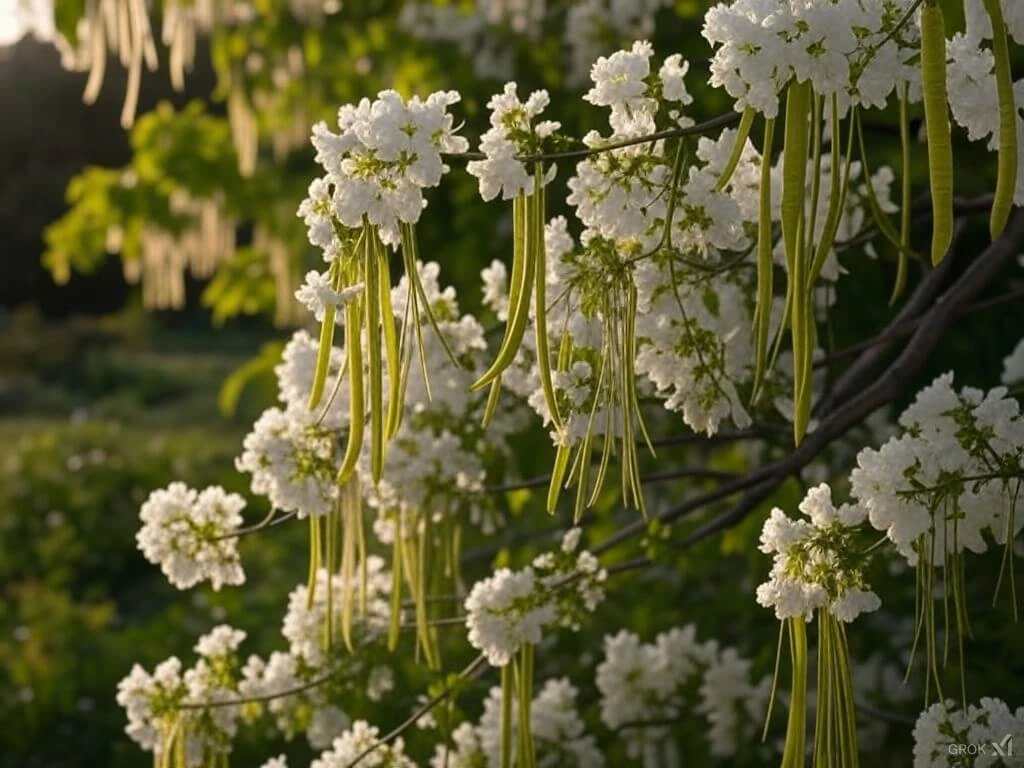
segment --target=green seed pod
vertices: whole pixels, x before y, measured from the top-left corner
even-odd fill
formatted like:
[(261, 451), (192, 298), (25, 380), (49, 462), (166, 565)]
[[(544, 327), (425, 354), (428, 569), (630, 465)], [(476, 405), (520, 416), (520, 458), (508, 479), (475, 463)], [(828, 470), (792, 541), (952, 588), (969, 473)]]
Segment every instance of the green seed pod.
[(1018, 161), (1017, 130), (1017, 109), (1014, 97), (1006, 30), (1000, 0), (982, 0), (990, 18), (993, 31), (993, 49), (999, 109), (998, 177), (991, 211), (990, 228), (992, 239), (997, 239), (1002, 233), (1007, 223), (1015, 192)]
[(938, 264), (949, 249), (953, 235), (953, 163), (946, 83), (946, 43), (944, 17), (940, 7), (932, 1), (921, 10), (921, 59), (923, 95), (928, 146), (930, 180), (933, 214), (933, 228), (931, 255), (933, 264)]

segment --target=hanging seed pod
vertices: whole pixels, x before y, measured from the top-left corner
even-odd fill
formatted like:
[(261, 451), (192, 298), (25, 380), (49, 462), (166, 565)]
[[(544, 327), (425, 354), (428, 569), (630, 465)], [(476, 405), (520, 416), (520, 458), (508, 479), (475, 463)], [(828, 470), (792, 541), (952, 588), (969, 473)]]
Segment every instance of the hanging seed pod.
[(772, 221), (771, 166), (770, 160), (775, 128), (775, 119), (765, 119), (760, 181), (758, 232), (757, 249), (757, 299), (754, 318), (755, 354), (755, 371), (752, 400), (757, 400), (766, 374), (768, 344), (773, 293), (774, 266), (773, 259), (774, 239)]
[(1001, 235), (1007, 223), (1015, 192), (1018, 162), (1017, 129), (1017, 109), (1014, 96), (1006, 29), (1001, 7), (1000, 0), (982, 0), (990, 18), (993, 34), (993, 50), (999, 110), (998, 178), (991, 211), (990, 226), (991, 237), (994, 241)]
[(743, 113), (737, 129), (737, 136), (733, 147), (714, 189), (718, 192), (723, 191), (729, 183), (742, 157), (745, 146), (756, 115), (755, 109), (748, 107)]
[(928, 149), (933, 218), (931, 254), (933, 264), (938, 264), (949, 249), (953, 235), (953, 165), (946, 79), (946, 42), (943, 12), (935, 1), (930, 0), (921, 11), (921, 57), (922, 81)]

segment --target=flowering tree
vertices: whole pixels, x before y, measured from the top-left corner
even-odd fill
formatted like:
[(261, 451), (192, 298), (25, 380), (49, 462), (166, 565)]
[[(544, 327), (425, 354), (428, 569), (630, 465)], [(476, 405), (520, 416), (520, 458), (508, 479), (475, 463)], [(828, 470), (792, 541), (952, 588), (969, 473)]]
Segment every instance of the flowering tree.
[[(245, 526), (241, 496), (174, 483), (145, 502), (138, 545), (178, 588), (244, 583), (237, 539), (301, 522), (309, 528), (308, 577), (291, 592), (282, 628), (285, 649), (242, 659), (243, 631), (220, 625), (198, 640), (192, 667), (173, 657), (150, 672), (137, 665), (118, 688), (130, 735), (163, 766), (226, 765), (237, 729), (261, 720), (322, 750), (312, 766), (672, 766), (697, 753), (704, 763), (856, 766), (894, 723), (913, 730), (916, 766), (1018, 764), (1010, 744), (1024, 741), (1024, 714), (978, 688), (970, 651), (988, 625), (975, 608), (982, 587), (1000, 615), (1016, 619), (1015, 540), (1024, 524), (1016, 509), (1024, 476), (1023, 343), (1005, 359), (1001, 387), (957, 387), (948, 372), (914, 395), (906, 390), (966, 313), (1021, 299), (1019, 287), (982, 299), (1011, 269), (1024, 240), (1023, 82), (1012, 79), (1013, 44), (1024, 43), (1024, 5), (996, 0), (962, 3), (964, 28), (947, 37), (953, 4), (930, 0), (736, 0), (707, 10), (702, 34), (711, 45), (709, 85), (728, 94), (733, 110), (698, 122), (691, 65), (680, 52), (661, 57), (643, 39), (593, 62), (583, 100), (599, 110), (583, 136), (562, 129), (559, 101), (509, 82), (488, 99), (489, 124), (472, 151), (458, 90), (404, 97), (395, 89), (340, 106), (336, 121), (312, 125), (318, 171), (297, 211), (322, 262), (294, 293), (319, 328), (294, 332), (275, 368), (280, 402), (259, 416), (236, 463), (273, 507), (267, 519)], [(479, 264), (484, 312), (469, 315), (445, 281), (446, 254), (422, 250), (416, 230), (430, 217), (431, 194), (463, 170), (474, 178), (493, 224), (511, 230), (511, 259)], [(644, 639), (646, 627), (617, 624), (616, 593), (663, 613), (671, 596), (649, 587), (695, 576), (720, 580), (703, 595), (737, 588), (752, 612), (774, 610), (779, 650), (762, 624), (735, 648), (710, 637), (713, 610)], [(843, 286), (865, 274), (888, 276), (894, 316), (882, 330), (837, 349), (831, 323), (844, 313)], [(962, 141), (984, 141), (995, 192), (957, 197), (953, 158)], [(745, 556), (764, 582), (725, 585), (716, 561), (697, 572), (688, 555), (720, 536), (724, 554)], [(548, 471), (538, 480), (513, 478), (531, 422), (549, 436)], [(868, 123), (880, 110), (894, 111), (901, 159), (897, 172), (877, 158)], [(967, 261), (957, 250), (961, 233), (980, 215), (988, 218), (990, 244)], [(423, 35), (445, 36), (446, 19), (484, 19), (416, 4)], [(403, 723), (381, 723), (375, 714), (397, 697), (413, 709)], [(528, 35), (538, 8), (495, 5)], [(883, 657), (859, 657), (860, 634), (884, 634)], [(645, 468), (678, 445), (696, 465)], [(682, 499), (653, 492), (653, 483), (679, 479), (689, 483)], [(142, 29), (142, 4), (128, 3), (132, 31)], [(125, 54), (134, 68), (147, 49), (144, 39)], [(546, 486), (542, 505), (521, 492)], [(886, 409), (908, 402), (893, 426)], [(927, 179), (914, 170), (927, 151)]]

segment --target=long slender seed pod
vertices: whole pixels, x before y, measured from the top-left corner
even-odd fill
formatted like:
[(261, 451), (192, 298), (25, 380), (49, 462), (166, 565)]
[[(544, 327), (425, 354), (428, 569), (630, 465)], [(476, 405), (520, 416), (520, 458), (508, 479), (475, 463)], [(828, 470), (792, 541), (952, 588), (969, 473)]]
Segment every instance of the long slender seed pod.
[[(422, 331), (419, 295), (410, 282), (407, 291), (407, 319), (411, 319), (417, 343), (418, 357), (428, 401), (432, 399)], [(409, 239), (410, 230), (404, 225), (401, 229), (402, 243), (401, 247), (406, 274), (418, 274), (415, 258), (415, 247)], [(403, 327), (403, 336), (405, 333), (405, 327)], [(411, 313), (408, 311), (411, 306)]]
[(358, 536), (357, 516), (361, 514), (358, 483), (354, 480), (342, 488), (341, 529), (342, 542), (340, 571), (342, 580), (342, 607), (341, 626), (344, 643), (349, 652), (354, 652), (355, 647), (352, 634), (352, 627), (354, 600), (356, 557), (356, 543)]
[(818, 611), (818, 641), (815, 721), (813, 751), (813, 766), (826, 766), (834, 735), (832, 727), (833, 698), (835, 693), (833, 684), (834, 671), (829, 644), (829, 635), (825, 626), (826, 610)]
[(425, 660), (429, 669), (439, 669), (440, 663), (434, 641), (433, 629), (430, 625), (428, 612), (427, 595), (430, 560), (430, 554), (432, 547), (432, 516), (429, 511), (421, 512), (423, 519), (422, 529), (419, 533), (417, 559), (417, 565), (418, 569), (417, 582), (418, 591), (417, 595), (416, 620)]
[[(805, 249), (799, 246), (794, 262), (794, 269), (790, 279), (794, 287), (792, 297), (791, 320), (791, 329), (794, 376), (794, 415), (793, 426), (794, 441), (798, 446), (805, 434), (810, 415), (811, 385), (812, 373), (811, 356), (813, 351), (808, 342), (812, 333), (808, 327), (814, 323), (813, 313), (809, 311), (810, 307), (810, 298), (806, 283)], [(802, 239), (804, 223), (802, 220), (798, 229), (798, 238)]]
[(798, 229), (804, 214), (809, 138), (810, 132), (808, 119), (811, 111), (811, 87), (809, 82), (793, 83), (788, 85), (785, 122), (785, 143), (783, 153), (783, 176), (781, 210), (783, 236), (788, 270), (792, 271), (799, 244)]
[(512, 710), (514, 686), (513, 675), (513, 664), (510, 660), (501, 670), (501, 685), (502, 701), (500, 723), (501, 727), (500, 734), (500, 768), (512, 768)]
[[(559, 446), (557, 450), (547, 496), (547, 510), (551, 515), (556, 511), (558, 499), (566, 481), (565, 476), (572, 453), (571, 446)], [(557, 370), (562, 371), (567, 370), (571, 359), (573, 344), (571, 336), (567, 333), (567, 329), (563, 327), (560, 339), (557, 363)], [(588, 427), (587, 436), (591, 433)], [(589, 461), (589, 452), (586, 459)]]
[[(904, 251), (901, 242), (901, 234), (890, 222), (887, 215), (882, 209), (872, 184), (866, 183), (865, 187), (869, 210), (878, 229), (885, 239), (900, 252)], [(866, 179), (871, 179), (871, 167), (864, 140), (862, 126), (858, 116), (856, 122), (862, 169)], [(918, 258), (917, 254), (911, 249), (907, 249), (905, 255), (909, 258)]]
[[(803, 252), (807, 254), (813, 254), (815, 241), (817, 233), (818, 215), (821, 193), (821, 172), (823, 156), (822, 124), (823, 118), (823, 97), (813, 95), (812, 102), (810, 143), (811, 147), (811, 176), (810, 195), (805, 206), (805, 215), (807, 219), (804, 229)], [(833, 201), (830, 197), (830, 206)], [(833, 180), (836, 175), (832, 174)]]
[(928, 149), (933, 218), (931, 254), (933, 264), (939, 264), (952, 243), (954, 218), (953, 209), (953, 163), (946, 79), (946, 45), (944, 15), (936, 0), (930, 0), (921, 11), (921, 54), (922, 82)]
[(470, 388), (475, 391), (483, 388), (506, 369), (511, 363), (517, 351), (528, 319), (529, 297), (534, 274), (528, 272), (528, 263), (531, 253), (528, 244), (527, 221), (528, 217), (526, 196), (520, 192), (513, 200), (513, 260), (509, 291), (508, 314), (505, 331), (497, 356), (489, 368)]
[(547, 498), (547, 510), (550, 514), (554, 514), (556, 510), (558, 501), (563, 485), (566, 471), (571, 453), (571, 448), (564, 446), (559, 446), (557, 449), (550, 480)]
[(908, 104), (909, 96), (909, 85), (903, 84), (899, 96), (899, 117), (901, 148), (901, 188), (900, 245), (897, 274), (889, 304), (894, 305), (905, 289), (908, 275), (911, 228), (912, 152)]
[(363, 268), (365, 284), (364, 301), (366, 332), (369, 387), (371, 448), (370, 457), (372, 479), (375, 484), (380, 482), (384, 459), (383, 367), (380, 320), (381, 316), (379, 273), (376, 249), (372, 241), (377, 239), (375, 235), (364, 244), (364, 257)]
[(523, 768), (535, 768), (535, 750), (532, 729), (532, 720), (531, 713), (533, 694), (534, 660), (534, 649), (532, 644), (528, 642), (522, 645), (520, 671), (521, 676), (520, 703), (520, 732), (523, 737)]
[(348, 361), (350, 387), (349, 392), (350, 411), (349, 418), (349, 431), (346, 449), (337, 476), (337, 483), (341, 486), (345, 485), (354, 473), (362, 447), (365, 415), (363, 384), (363, 366), (361, 336), (361, 323), (362, 315), (360, 301), (369, 300), (365, 295), (361, 298), (351, 301), (346, 307), (346, 337), (345, 341)]
[(771, 156), (775, 125), (775, 119), (766, 119), (764, 129), (764, 140), (762, 152), (757, 250), (757, 299), (754, 317), (755, 355), (755, 371), (752, 400), (757, 400), (766, 374), (767, 353), (773, 293), (773, 254), (774, 242), (772, 220), (771, 174)]
[(319, 516), (315, 515), (310, 515), (310, 551), (309, 572), (307, 586), (307, 610), (311, 609), (313, 605), (315, 597), (318, 571), (320, 566), (320, 529)]
[(789, 626), (790, 651), (792, 668), (791, 675), (791, 694), (784, 751), (780, 768), (805, 768), (806, 722), (807, 652), (806, 628), (803, 617), (786, 619)]
[(404, 386), (405, 380), (402, 374), (402, 348), (399, 342), (392, 305), (390, 276), (386, 250), (382, 247), (377, 247), (377, 266), (380, 308), (380, 317), (383, 329), (384, 347), (388, 374), (389, 396), (385, 432), (386, 439), (392, 439), (400, 427), (404, 402)]
[(451, 364), (457, 368), (462, 368), (462, 363), (457, 358), (446, 337), (441, 331), (435, 314), (427, 296), (418, 272), (415, 266), (420, 262), (418, 246), (418, 242), (413, 225), (409, 224), (401, 224), (402, 228), (407, 231), (407, 240), (411, 245), (412, 251), (410, 260), (414, 268), (409, 279), (410, 286), (418, 295), (423, 307), (423, 313), (440, 343)]
[(1001, 6), (1001, 0), (982, 0), (990, 18), (993, 34), (992, 38), (999, 111), (998, 175), (996, 189), (991, 210), (990, 227), (992, 240), (998, 239), (1005, 228), (1014, 199), (1018, 166), (1017, 123), (1017, 107), (1015, 102), (1006, 29)]
[[(308, 409), (313, 410), (320, 404), (325, 388), (334, 336), (335, 329), (336, 307), (332, 304), (325, 307), (324, 317), (321, 326), (317, 358), (313, 381), (308, 403)], [(340, 287), (340, 279), (341, 275), (340, 260), (335, 260), (328, 269), (332, 287), (336, 290)]]
[(728, 159), (715, 186), (715, 191), (722, 191), (729, 183), (741, 159), (751, 129), (757, 112), (749, 106), (743, 113), (738, 127), (735, 143)]
[[(826, 260), (834, 245), (839, 226), (845, 206), (849, 185), (853, 147), (853, 118), (856, 113), (856, 107), (851, 108), (851, 120), (845, 155), (836, 154), (841, 147), (837, 98), (832, 101), (832, 170), (829, 207), (820, 238), (814, 250), (814, 256), (808, 277), (809, 288), (812, 292)], [(842, 174), (837, 176), (840, 161), (842, 164)]]
[[(591, 507), (596, 503), (604, 484), (614, 442), (613, 408), (605, 407), (605, 426), (603, 440), (602, 453), (593, 489), (587, 502), (587, 507)], [(606, 386), (610, 390), (613, 386), (615, 371), (612, 359), (613, 354), (610, 348), (611, 344), (606, 344), (604, 357), (599, 375), (599, 382), (605, 380), (606, 370), (608, 379)], [(599, 396), (601, 388), (599, 385), (595, 391), (595, 401)], [(585, 461), (589, 457), (584, 457)]]
[(392, 561), (392, 581), (390, 615), (388, 638), (388, 650), (393, 653), (398, 646), (401, 622), (402, 576), (402, 548), (401, 512), (396, 510), (395, 532), (394, 530)]
[(337, 559), (337, 544), (340, 523), (339, 506), (343, 504), (344, 492), (342, 491), (341, 496), (328, 512), (325, 518), (325, 550), (324, 559), (326, 563), (326, 582), (324, 636), (323, 649), (328, 652), (332, 649), (335, 635), (334, 620), (334, 582)]
[(589, 480), (591, 463), (592, 433), (588, 430), (583, 439), (581, 448), (578, 455), (578, 471), (576, 480), (578, 487), (574, 509), (574, 525), (579, 524), (586, 509), (585, 502), (589, 487)]
[[(807, 267), (804, 248), (806, 183), (810, 131), (809, 118), (812, 112), (810, 82), (790, 83), (787, 90), (787, 97), (781, 211), (787, 270), (787, 291), (792, 338), (794, 373), (794, 439), (797, 444), (802, 440), (809, 414), (809, 389), (806, 385), (810, 368), (805, 364), (810, 352), (805, 349), (808, 319), (805, 300)], [(818, 131), (820, 127), (816, 123), (813, 130)]]
[(553, 425), (557, 428), (561, 427), (561, 419), (559, 414), (552, 376), (546, 315), (547, 308), (546, 289), (546, 257), (544, 237), (545, 213), (545, 198), (543, 165), (537, 162), (534, 173), (534, 189), (528, 227), (528, 248), (532, 248), (535, 265), (535, 294), (534, 298), (536, 347), (539, 375), (545, 400)]
[(493, 418), (496, 413), (500, 398), (502, 386), (502, 378), (500, 375), (492, 380), (482, 420), (482, 425), (485, 429), (489, 426)]

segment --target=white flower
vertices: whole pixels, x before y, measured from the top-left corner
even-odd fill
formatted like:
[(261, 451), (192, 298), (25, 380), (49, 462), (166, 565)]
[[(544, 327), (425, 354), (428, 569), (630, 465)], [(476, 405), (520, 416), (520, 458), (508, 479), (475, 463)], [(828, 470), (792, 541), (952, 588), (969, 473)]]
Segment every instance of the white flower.
[[(987, 550), (986, 530), (999, 543), (1016, 536), (1022, 525), (1020, 510), (1010, 512), (1016, 498), (1001, 476), (1008, 468), (1024, 466), (1024, 424), (1018, 404), (1002, 386), (985, 393), (969, 388), (955, 392), (952, 373), (946, 373), (922, 390), (898, 419), (905, 433), (888, 441), (880, 449), (864, 448), (857, 457), (857, 466), (850, 475), (851, 489), (873, 527), (885, 533), (911, 565), (923, 555), (932, 566), (944, 567), (946, 553), (955, 554), (965, 549), (979, 553)], [(1001, 468), (993, 477), (992, 467)], [(1009, 531), (1011, 516), (1015, 523)]]
[(370, 768), (416, 768), (415, 763), (404, 753), (404, 741), (399, 737), (387, 744), (380, 741), (378, 728), (360, 720), (353, 723), (351, 728), (340, 737), (335, 739), (330, 750), (326, 751), (311, 763), (311, 768), (347, 768), (366, 751), (373, 749), (365, 757), (362, 764)]
[(561, 545), (562, 552), (571, 553), (575, 551), (579, 543), (582, 533), (582, 529), (579, 527), (572, 527), (564, 536)]
[(873, 611), (880, 607), (879, 597), (866, 588), (854, 534), (865, 518), (865, 511), (854, 505), (833, 506), (830, 487), (824, 483), (809, 489), (799, 508), (811, 521), (791, 520), (780, 509), (774, 508), (762, 528), (760, 550), (775, 556), (768, 580), (757, 587), (756, 596), (759, 605), (774, 608), (778, 620), (802, 616), (809, 620), (816, 610), (825, 608), (842, 622), (851, 622), (861, 613)]
[(591, 69), (591, 78), (594, 84), (583, 98), (594, 105), (627, 108), (644, 105), (641, 102), (647, 91), (645, 80), (650, 73), (650, 60), (654, 49), (648, 41), (636, 41), (630, 51), (619, 51), (608, 57), (600, 56)]
[(518, 98), (516, 82), (508, 82), (501, 93), (492, 96), (487, 105), (491, 111), (490, 120), (491, 126), (481, 137), (480, 149), (487, 157), (483, 160), (469, 161), (466, 171), (478, 178), (481, 197), (488, 202), (500, 194), (503, 200), (510, 200), (520, 193), (533, 194), (534, 180), (525, 166), (516, 156), (540, 152), (543, 140), (558, 130), (561, 124), (551, 121), (533, 122), (548, 105), (550, 100), (547, 91), (534, 91), (524, 103)]
[(475, 584), (465, 602), (470, 644), (484, 653), (492, 666), (505, 666), (524, 643), (539, 643), (542, 636), (542, 628), (556, 619), (556, 607), (551, 597), (540, 594), (531, 567), (515, 573), (502, 567), (491, 577)]
[(329, 236), (335, 220), (345, 227), (356, 228), (363, 226), (364, 217), (377, 228), (382, 241), (392, 246), (399, 243), (398, 224), (415, 224), (425, 206), (422, 189), (437, 186), (447, 169), (441, 158), (442, 153), (465, 152), (469, 142), (455, 135), (454, 117), (447, 110), (461, 99), (455, 91), (432, 93), (425, 101), (416, 96), (406, 102), (393, 90), (379, 92), (376, 100), (363, 99), (358, 105), (343, 105), (337, 114), (340, 133), (334, 134), (323, 122), (313, 126), (312, 142), (317, 151), (316, 159), (327, 173), (323, 179), (311, 186), (309, 196), (299, 207), (298, 215), (306, 221), (311, 242), (323, 248), (328, 256), (336, 250), (335, 238)]
[[(933, 704), (921, 713), (914, 726), (914, 768), (944, 768), (950, 764), (950, 756), (954, 747), (972, 745), (976, 750), (965, 757), (970, 761), (962, 764), (975, 766), (1020, 765), (1019, 759), (1000, 760), (991, 746), (994, 742), (1005, 748), (1008, 742), (1016, 746), (1024, 737), (1024, 706), (1012, 712), (1003, 701), (992, 698), (982, 698), (978, 705), (969, 705), (963, 710), (951, 699)], [(977, 750), (978, 744), (987, 748), (983, 751)]]
[(328, 430), (275, 408), (265, 410), (243, 442), (243, 453), (236, 461), (237, 470), (252, 473), (251, 489), (256, 493), (267, 496), (273, 506), (284, 511), (295, 511), (301, 519), (309, 515), (325, 515), (337, 497), (338, 489), (335, 479), (336, 467), (335, 462), (340, 452), (336, 440)]
[[(604, 759), (597, 747), (594, 737), (585, 733), (585, 725), (579, 713), (576, 689), (566, 678), (546, 681), (530, 704), (530, 722), (539, 768), (604, 768)], [(430, 763), (431, 768), (496, 768), (500, 763), (501, 723), (501, 689), (494, 686), (484, 702), (484, 712), (478, 724), (462, 723), (452, 733), (453, 750), (442, 744), (437, 746)], [(518, 708), (513, 708), (512, 719), (513, 743), (517, 736), (519, 724)]]
[(230, 656), (234, 654), (246, 636), (245, 632), (226, 625), (220, 625), (198, 639), (194, 649), (202, 657), (213, 660)]
[(667, 101), (678, 102), (683, 105), (688, 105), (693, 102), (693, 98), (687, 90), (684, 79), (689, 69), (689, 62), (682, 59), (681, 54), (674, 54), (665, 59), (659, 71), (659, 76), (662, 86), (662, 96)]
[(540, 642), (543, 629), (554, 623), (577, 631), (584, 616), (594, 611), (605, 595), (603, 585), (608, 575), (590, 551), (575, 552), (578, 529), (572, 529), (566, 536), (558, 550), (537, 555), (530, 566), (518, 571), (501, 568), (490, 577), (475, 584), (465, 602), (467, 626), (470, 644), (482, 651), (493, 666), (505, 666), (524, 643), (536, 644)]
[[(750, 682), (751, 661), (741, 658), (733, 648), (720, 649), (715, 641), (698, 642), (694, 625), (690, 624), (659, 634), (654, 643), (642, 644), (636, 635), (627, 631), (605, 637), (605, 659), (597, 666), (595, 682), (601, 694), (601, 719), (609, 728), (617, 730), (626, 724), (653, 721), (669, 722), (694, 711), (707, 717), (709, 746), (713, 755), (723, 757), (735, 754), (738, 745), (748, 742), (758, 731), (768, 700), (770, 680), (766, 677), (755, 685)], [(622, 729), (628, 754), (636, 759), (652, 749), (667, 748), (671, 743), (672, 729), (670, 725), (651, 725)], [(699, 702), (692, 697), (695, 691), (699, 693)]]
[(139, 514), (143, 524), (136, 537), (139, 546), (148, 561), (159, 565), (170, 582), (179, 589), (186, 589), (208, 579), (216, 591), (225, 585), (244, 584), (245, 578), (237, 550), (237, 538), (232, 535), (241, 525), (245, 500), (239, 495), (226, 492), (222, 487), (210, 487), (200, 492), (190, 489), (182, 483), (176, 481), (165, 489), (154, 491), (143, 504)]
[[(331, 285), (331, 278), (328, 272), (309, 271), (306, 275), (304, 284), (295, 293), (295, 298), (310, 311), (318, 322), (322, 322), (327, 308), (332, 307), (336, 310), (342, 309), (357, 298), (363, 291), (363, 283), (350, 286), (336, 292)], [(344, 314), (336, 311), (335, 322), (342, 325), (344, 321)]]

